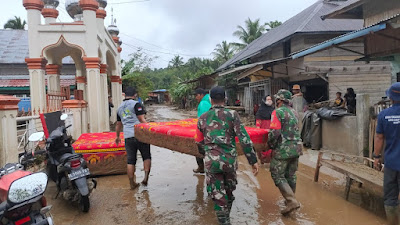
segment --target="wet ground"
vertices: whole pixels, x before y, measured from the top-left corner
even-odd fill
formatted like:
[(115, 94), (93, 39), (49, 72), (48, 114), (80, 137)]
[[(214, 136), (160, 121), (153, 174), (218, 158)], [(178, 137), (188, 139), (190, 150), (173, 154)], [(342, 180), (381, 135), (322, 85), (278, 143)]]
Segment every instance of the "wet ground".
[[(205, 175), (193, 175), (192, 169), (196, 168), (196, 162), (194, 157), (154, 146), (151, 146), (153, 164), (148, 187), (142, 187), (133, 191), (129, 189), (129, 181), (125, 175), (98, 177), (98, 188), (94, 190), (90, 198), (91, 206), (89, 213), (81, 213), (76, 206), (65, 201), (61, 198), (53, 199), (57, 190), (54, 184), (50, 183), (46, 194), (49, 202), (53, 205), (52, 213), (57, 225), (68, 224), (180, 224), (193, 224), (200, 225), (217, 224), (212, 202), (207, 196), (205, 188)], [(378, 215), (382, 213), (365, 210), (356, 203), (365, 198), (369, 199), (369, 194), (351, 193), (353, 201), (349, 202), (343, 198), (343, 189), (334, 184), (341, 183), (326, 175), (321, 175), (319, 183), (313, 183), (312, 178), (313, 170), (301, 164), (298, 176), (298, 186), (296, 195), (303, 207), (289, 217), (281, 217), (279, 208), (283, 206), (283, 200), (278, 190), (274, 185), (269, 172), (264, 165), (258, 176), (254, 177), (251, 172), (251, 168), (244, 157), (239, 157), (238, 183), (237, 190), (233, 193), (236, 197), (231, 214), (231, 224), (306, 224), (319, 224), (330, 225), (336, 224), (350, 225), (364, 224), (385, 224), (385, 220)], [(148, 120), (161, 121), (186, 118), (194, 115), (163, 106), (152, 106), (147, 109), (152, 116)], [(143, 177), (141, 160), (139, 158), (136, 172), (139, 182)]]

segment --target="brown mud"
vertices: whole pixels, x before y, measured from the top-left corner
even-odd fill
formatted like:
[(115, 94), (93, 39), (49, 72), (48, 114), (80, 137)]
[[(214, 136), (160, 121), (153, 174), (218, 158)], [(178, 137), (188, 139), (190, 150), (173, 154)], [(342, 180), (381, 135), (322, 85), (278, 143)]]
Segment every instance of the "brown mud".
[[(52, 214), (57, 225), (84, 224), (188, 224), (204, 225), (217, 224), (212, 201), (207, 197), (204, 175), (194, 175), (192, 171), (196, 166), (195, 157), (152, 146), (152, 169), (148, 187), (141, 186), (135, 190), (129, 190), (129, 181), (126, 175), (106, 176), (98, 178), (98, 188), (90, 195), (91, 207), (89, 213), (83, 213), (79, 211), (77, 206), (63, 200), (61, 196), (57, 199), (53, 199), (56, 193), (56, 186), (50, 181), (46, 194), (49, 203), (53, 205)], [(307, 166), (301, 165), (298, 174), (298, 183), (296, 195), (302, 206), (299, 210), (288, 217), (281, 217), (279, 208), (284, 206), (283, 200), (278, 190), (274, 185), (267, 167), (263, 165), (258, 177), (254, 177), (245, 157), (239, 157), (238, 184), (237, 189), (234, 193), (236, 199), (233, 205), (231, 216), (231, 224), (269, 224), (273, 225), (288, 224), (321, 224), (326, 225), (341, 224), (346, 225), (385, 224), (385, 220), (378, 215), (383, 215), (381, 211), (376, 212), (370, 206), (382, 204), (378, 199), (377, 202), (370, 201), (370, 194), (366, 194), (354, 186), (350, 201), (345, 201), (343, 182), (338, 182), (336, 178), (321, 174), (319, 183), (313, 183), (313, 169)], [(192, 116), (182, 111), (177, 111), (167, 106), (152, 106), (147, 109), (151, 115), (147, 120), (162, 121), (186, 118)], [(138, 182), (144, 178), (143, 165), (139, 156), (136, 174)], [(368, 202), (363, 207), (371, 210), (364, 209), (360, 206), (362, 202)]]

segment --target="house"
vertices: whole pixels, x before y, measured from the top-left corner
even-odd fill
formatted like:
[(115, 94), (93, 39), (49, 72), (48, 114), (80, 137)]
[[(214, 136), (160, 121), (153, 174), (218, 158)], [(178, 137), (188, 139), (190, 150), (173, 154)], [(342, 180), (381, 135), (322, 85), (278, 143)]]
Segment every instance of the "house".
[(211, 74), (203, 75), (197, 78), (183, 82), (181, 83), (186, 84), (195, 84), (196, 89), (197, 88), (201, 88), (205, 90), (209, 90), (214, 87), (218, 85), (217, 84), (216, 78), (218, 77), (218, 73), (213, 73)]
[[(28, 68), (25, 59), (29, 57), (28, 36), (28, 30), (17, 30), (5, 29), (7, 30), (0, 29), (0, 94), (13, 95), (20, 98), (19, 109), (27, 111), (30, 107), (30, 80)], [(72, 90), (76, 88), (75, 72), (76, 72), (74, 63), (70, 57), (63, 59), (63, 65), (61, 71), (60, 83), (62, 87), (68, 87)]]
[(155, 90), (151, 92), (148, 93), (149, 98), (148, 101), (152, 101), (159, 104), (160, 103), (168, 103), (170, 102), (170, 98), (168, 90), (164, 89), (158, 89), (160, 90)]
[(353, 87), (356, 93), (369, 93), (371, 102), (377, 102), (384, 94), (384, 88), (391, 83), (391, 67), (389, 63), (379, 61), (375, 62), (355, 61), (363, 56), (364, 44), (362, 40), (317, 52), (301, 57), (292, 57), (296, 53), (325, 41), (356, 30), (362, 29), (364, 22), (360, 19), (331, 19), (321, 20), (322, 16), (347, 3), (343, 1), (329, 0), (320, 0), (303, 11), (288, 20), (281, 25), (269, 31), (253, 42), (216, 70), (220, 76), (226, 76), (228, 80), (232, 78), (237, 81), (236, 90), (230, 92), (238, 96), (228, 96), (232, 98), (238, 98), (244, 105), (247, 113), (251, 112), (254, 104), (260, 104), (262, 96), (276, 93), (281, 88), (290, 89), (293, 84), (300, 84), (305, 97), (308, 103), (333, 99), (337, 91), (346, 92), (347, 87)]

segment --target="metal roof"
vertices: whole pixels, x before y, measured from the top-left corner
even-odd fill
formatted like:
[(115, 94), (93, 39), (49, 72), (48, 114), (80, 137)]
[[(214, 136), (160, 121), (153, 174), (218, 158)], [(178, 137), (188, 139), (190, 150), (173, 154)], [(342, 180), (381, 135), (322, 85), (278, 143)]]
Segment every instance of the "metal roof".
[(292, 59), (303, 57), (307, 55), (312, 54), (325, 49), (329, 48), (333, 46), (342, 44), (346, 42), (354, 40), (358, 38), (363, 37), (372, 33), (380, 31), (386, 29), (387, 27), (386, 23), (392, 20), (400, 17), (400, 13), (385, 20), (383, 20), (377, 23), (359, 30), (344, 34), (335, 38), (328, 40), (300, 51), (292, 54)]
[(323, 21), (320, 17), (331, 11), (343, 3), (341, 2), (329, 2), (322, 0), (319, 1), (288, 20), (281, 25), (269, 31), (251, 43), (238, 53), (231, 59), (218, 68), (218, 71), (220, 71), (251, 57), (258, 54), (263, 50), (275, 44), (285, 40), (287, 38), (297, 33), (315, 33), (338, 32), (348, 32), (357, 30), (363, 27), (363, 20), (342, 19), (326, 20)]
[[(25, 58), (29, 57), (28, 33), (28, 30), (0, 29), (0, 64), (25, 64)], [(69, 57), (65, 57), (63, 60), (63, 64), (74, 64), (73, 60)]]
[(347, 0), (347, 1), (334, 9), (330, 11), (326, 14), (321, 16), (322, 19), (331, 18), (332, 18), (347, 11), (351, 10), (361, 5), (366, 1), (362, 0)]

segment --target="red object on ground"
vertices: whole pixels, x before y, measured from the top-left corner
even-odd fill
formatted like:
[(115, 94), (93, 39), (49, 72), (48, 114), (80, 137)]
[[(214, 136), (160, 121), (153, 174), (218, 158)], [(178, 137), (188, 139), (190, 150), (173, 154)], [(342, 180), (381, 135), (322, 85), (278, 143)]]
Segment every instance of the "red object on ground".
[(120, 136), (122, 142), (117, 146), (115, 142), (116, 134), (115, 132), (105, 132), (103, 133), (86, 133), (81, 135), (72, 145), (76, 153), (82, 154), (84, 158), (88, 163), (88, 167), (90, 170), (91, 174), (96, 175), (122, 174), (126, 173), (126, 165), (127, 161), (126, 156), (125, 146), (123, 132)]
[(270, 163), (272, 156), (272, 149), (270, 149), (267, 151), (261, 152), (261, 161), (264, 163)]
[(270, 129), (271, 120), (265, 120), (257, 119), (256, 122), (256, 127), (262, 129)]

